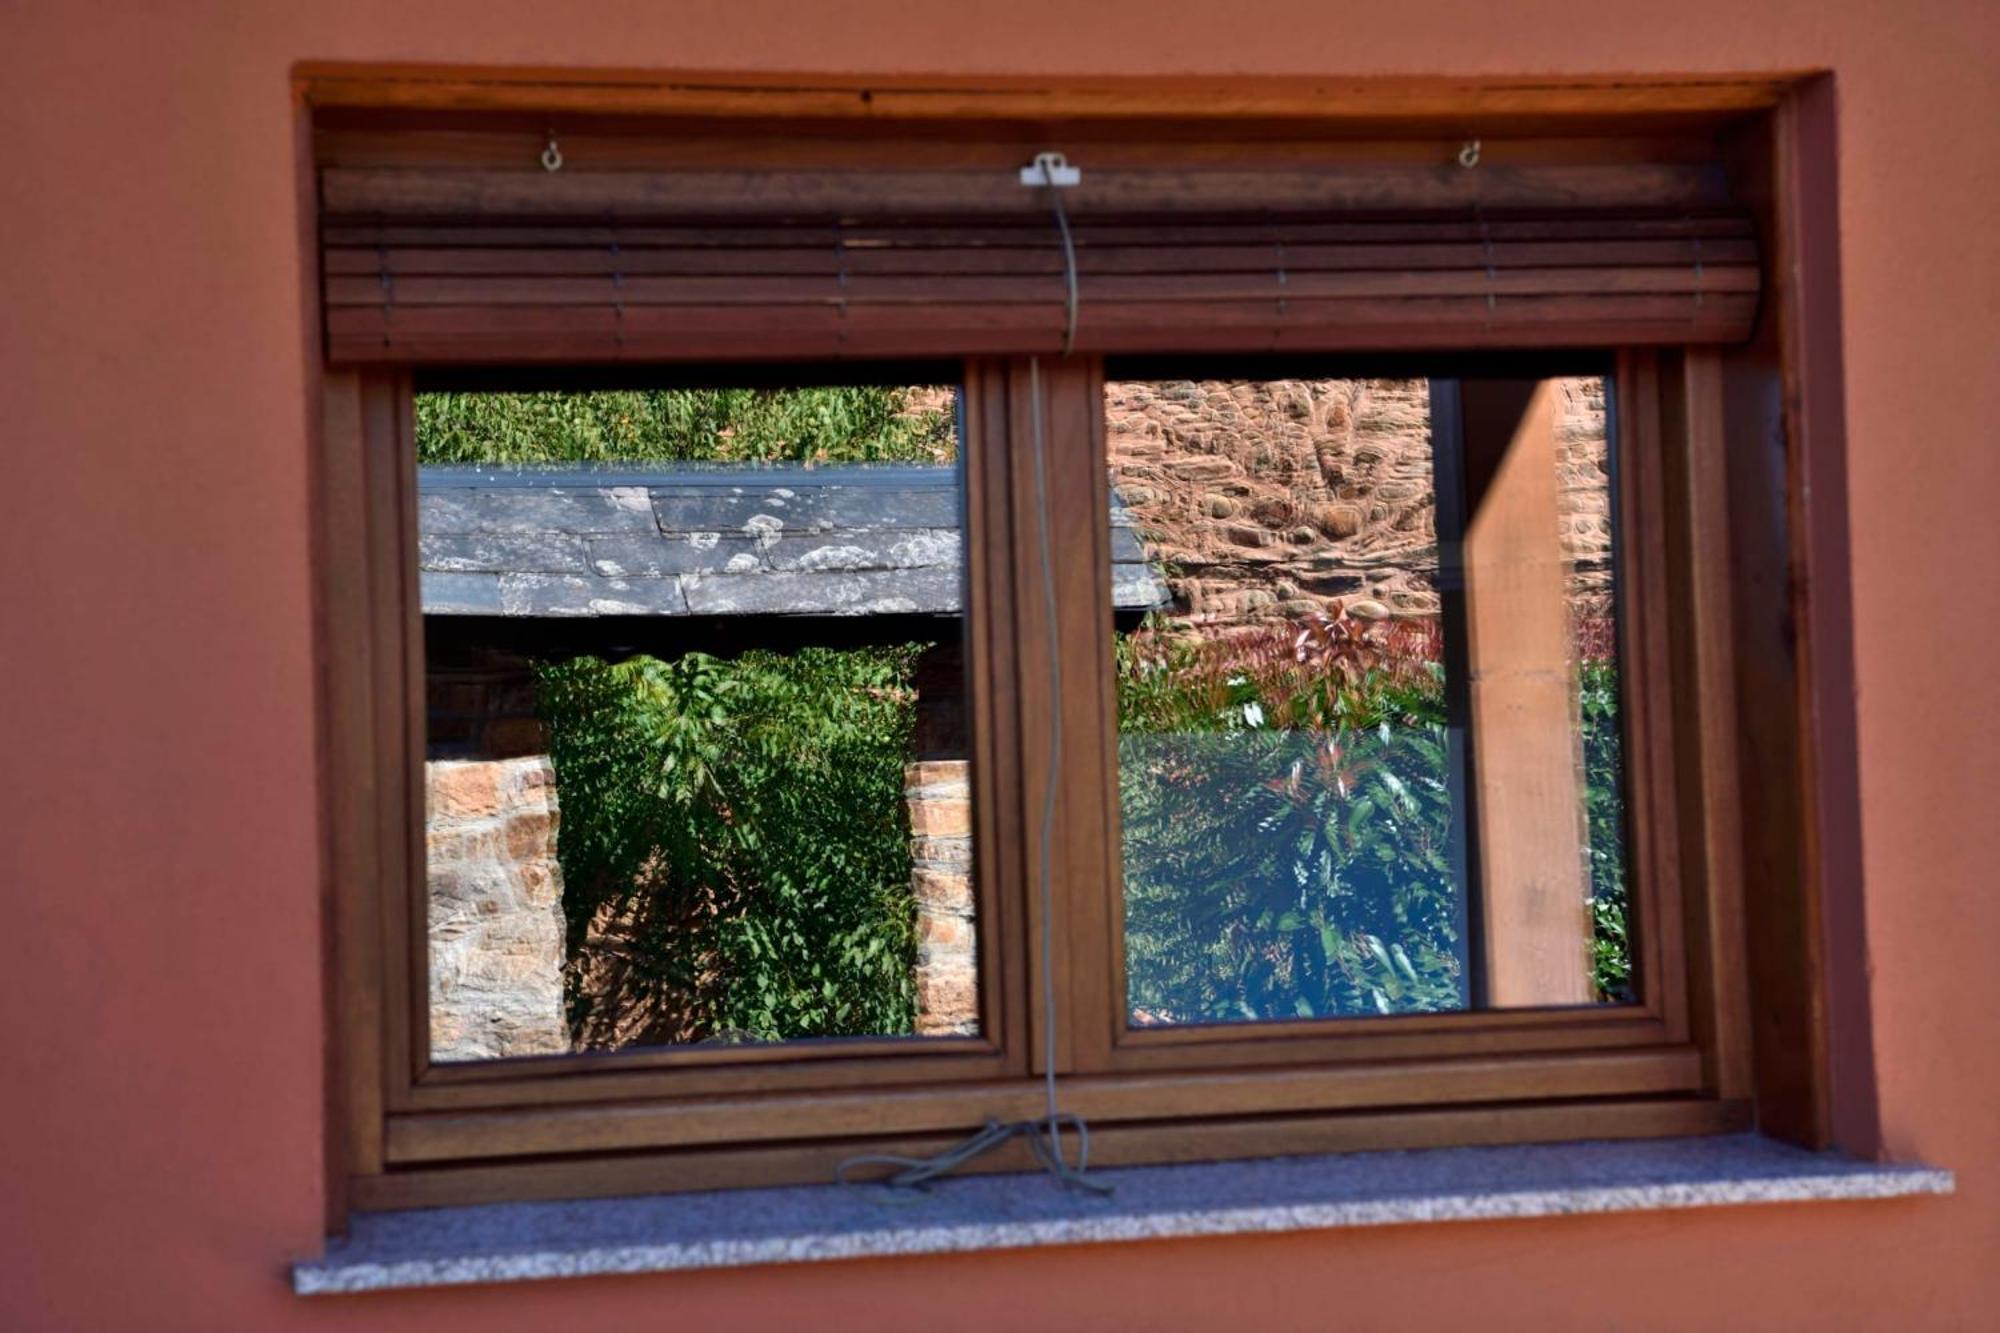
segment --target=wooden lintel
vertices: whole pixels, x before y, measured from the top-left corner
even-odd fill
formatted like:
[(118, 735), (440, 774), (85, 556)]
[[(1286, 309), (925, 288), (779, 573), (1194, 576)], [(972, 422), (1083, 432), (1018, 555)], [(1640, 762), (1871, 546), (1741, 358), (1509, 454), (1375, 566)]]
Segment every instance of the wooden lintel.
[(1573, 118), (1747, 113), (1775, 106), (1804, 73), (1764, 72), (1725, 78), (1561, 78), (1493, 80), (1366, 78), (1331, 80), (1245, 78), (1200, 80), (1140, 78), (1110, 80), (972, 79), (640, 71), (636, 70), (474, 69), (459, 66), (305, 63), (293, 70), (298, 95), (315, 109), (339, 108), (634, 115), (863, 118), (892, 120), (1061, 118), (1096, 119), (1184, 117), (1189, 106), (1199, 105), (1204, 118), (1292, 118), (1373, 123), (1396, 119), (1475, 124), (1494, 118)]

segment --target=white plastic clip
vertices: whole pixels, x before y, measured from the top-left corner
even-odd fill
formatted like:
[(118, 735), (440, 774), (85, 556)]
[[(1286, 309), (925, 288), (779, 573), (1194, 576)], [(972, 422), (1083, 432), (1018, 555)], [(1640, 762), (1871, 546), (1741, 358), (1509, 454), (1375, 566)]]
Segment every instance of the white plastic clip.
[(1471, 169), (1480, 163), (1482, 145), (1480, 140), (1475, 138), (1465, 142), (1458, 153), (1457, 158), (1458, 163), (1462, 168)]
[(1020, 169), (1020, 181), (1023, 186), (1056, 188), (1078, 186), (1081, 181), (1081, 169), (1068, 164), (1065, 156), (1059, 152), (1042, 152), (1037, 155), (1031, 164)]
[(562, 168), (564, 160), (553, 130), (549, 130), (546, 145), (540, 156), (540, 162), (545, 171), (551, 173), (557, 172)]

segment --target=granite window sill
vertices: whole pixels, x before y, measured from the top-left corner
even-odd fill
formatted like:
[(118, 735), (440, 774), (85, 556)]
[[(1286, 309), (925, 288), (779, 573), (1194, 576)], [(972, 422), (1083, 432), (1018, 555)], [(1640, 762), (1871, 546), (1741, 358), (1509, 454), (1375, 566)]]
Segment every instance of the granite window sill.
[(1952, 1172), (1918, 1165), (1884, 1165), (1795, 1149), (1750, 1134), (1671, 1140), (1435, 1149), (1108, 1170), (1098, 1173), (1116, 1189), (1108, 1198), (1068, 1192), (1041, 1174), (950, 1179), (921, 1194), (894, 1194), (880, 1186), (811, 1186), (568, 1202), (492, 1205), (355, 1216), (351, 1234), (291, 1271), (297, 1293), (316, 1294), (1159, 1238), (1822, 1200), (1872, 1199), (1953, 1192)]

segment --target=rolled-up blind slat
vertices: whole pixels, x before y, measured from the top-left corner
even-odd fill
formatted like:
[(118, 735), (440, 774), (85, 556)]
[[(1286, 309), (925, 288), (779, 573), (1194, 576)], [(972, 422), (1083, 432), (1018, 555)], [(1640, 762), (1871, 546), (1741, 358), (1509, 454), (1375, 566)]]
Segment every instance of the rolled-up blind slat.
[[(601, 172), (583, 177), (401, 170), (325, 171), (321, 230), (328, 357), (342, 363), (784, 359), (1048, 352), (1064, 345), (1065, 261), (1046, 192), (968, 172)], [(1750, 334), (1761, 284), (1754, 233), (1746, 217), (1716, 200), (1712, 173), (1696, 168), (1518, 168), (1511, 177), (1425, 171), (1109, 172), (1067, 192), (1080, 299), (1074, 347), (1083, 352), (1329, 351), (1633, 345), (1739, 341)], [(1527, 188), (1539, 186), (1539, 207), (1510, 206)]]

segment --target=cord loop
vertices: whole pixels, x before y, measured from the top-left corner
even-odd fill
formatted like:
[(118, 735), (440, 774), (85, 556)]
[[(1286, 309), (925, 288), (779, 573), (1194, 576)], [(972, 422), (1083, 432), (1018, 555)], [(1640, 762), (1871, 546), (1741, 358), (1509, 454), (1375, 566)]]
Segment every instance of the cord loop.
[[(1025, 1139), (1036, 1162), (1066, 1188), (1108, 1195), (1113, 1187), (1088, 1177), (1088, 1126), (1081, 1117), (1060, 1109), (1057, 1063), (1058, 998), (1054, 982), (1052, 875), (1053, 827), (1059, 799), (1063, 738), (1062, 709), (1051, 708), (1047, 738), (1049, 759), (1038, 828), (1037, 887), (1040, 912), (1039, 948), (1044, 1022), (1043, 1076), (1046, 1110), (1040, 1119), (1005, 1122), (992, 1121), (958, 1144), (926, 1159), (894, 1154), (862, 1154), (845, 1159), (835, 1167), (835, 1181), (848, 1185), (850, 1171), (865, 1164), (899, 1167), (887, 1181), (888, 1186), (917, 1189), (1017, 1137)], [(1042, 610), (1052, 631), (1057, 616), (1054, 557), (1046, 461), (1046, 437), (1039, 357), (1029, 357), (1031, 439), (1038, 562)], [(1060, 700), (1064, 695), (1061, 651), (1052, 632), (1047, 635), (1050, 697)], [(1079, 1143), (1074, 1164), (1062, 1154), (1063, 1129), (1073, 1129)]]

